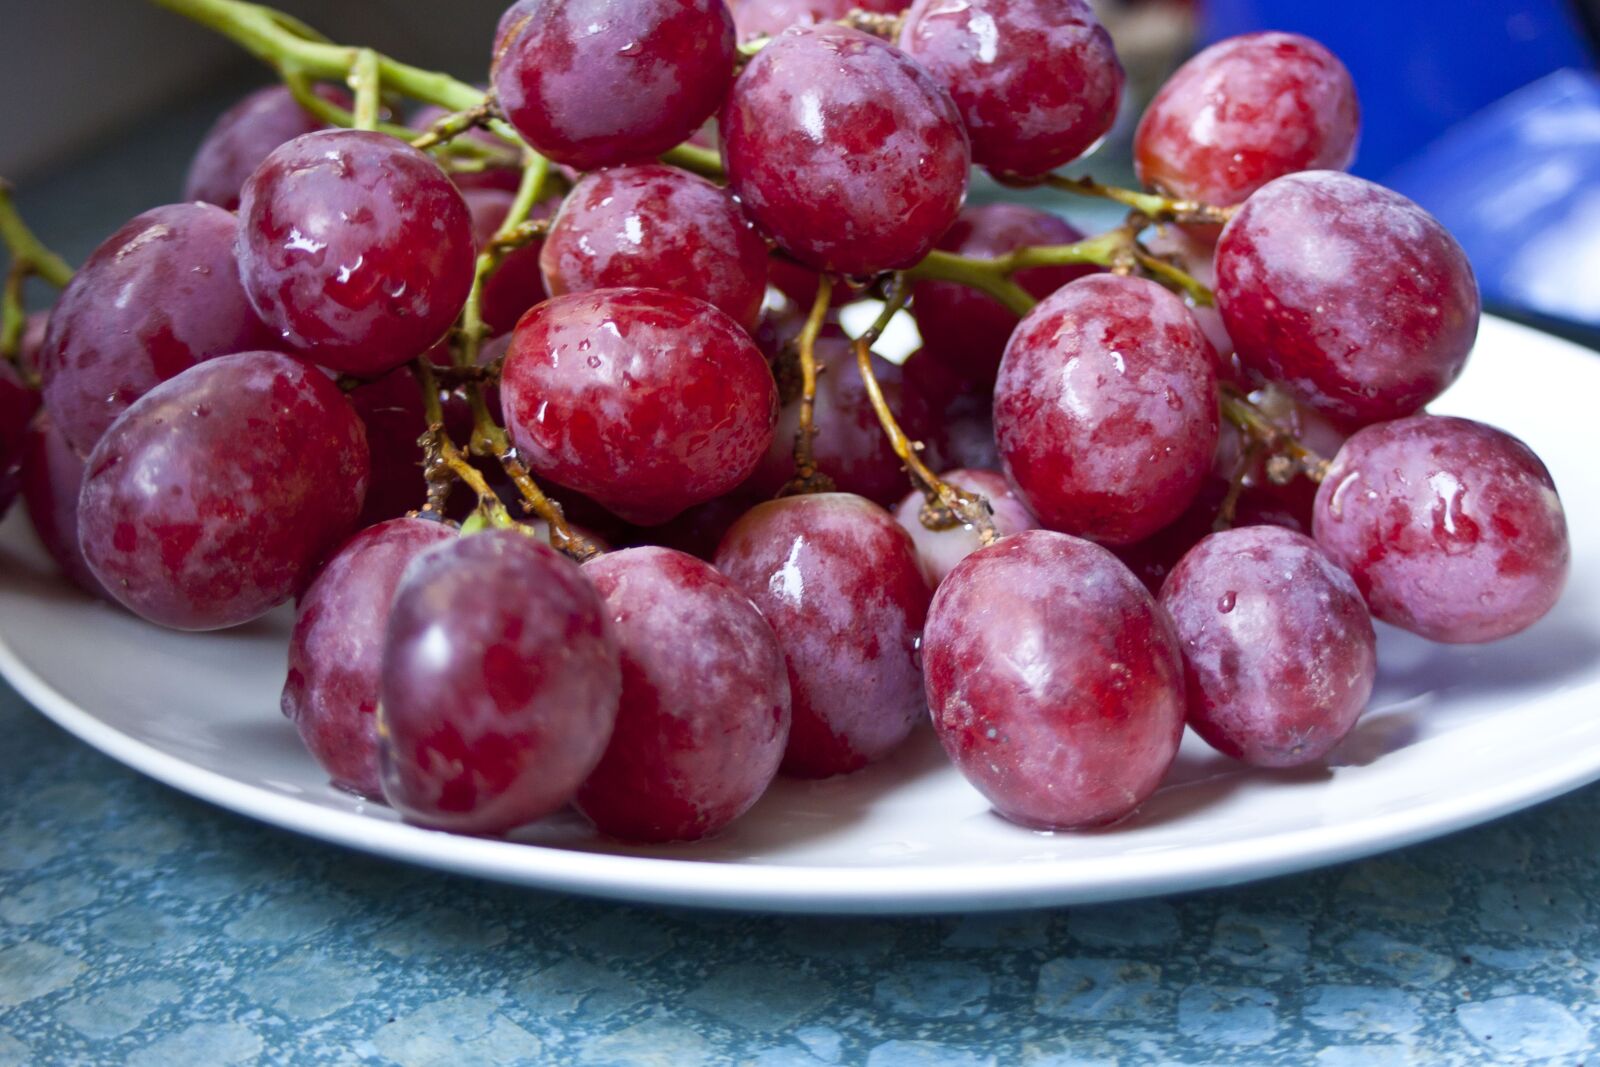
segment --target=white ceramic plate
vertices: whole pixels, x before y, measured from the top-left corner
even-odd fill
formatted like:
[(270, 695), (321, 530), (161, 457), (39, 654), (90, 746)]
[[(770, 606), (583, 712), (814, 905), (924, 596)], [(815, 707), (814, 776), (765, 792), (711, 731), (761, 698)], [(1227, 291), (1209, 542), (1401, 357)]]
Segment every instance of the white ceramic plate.
[(265, 822), (379, 855), (514, 883), (626, 899), (704, 906), (811, 912), (902, 912), (992, 909), (1107, 900), (1229, 884), (1362, 856), (1478, 823), (1600, 779), (1600, 476), (1596, 468), (1600, 355), (1501, 320), (1485, 320), (1476, 359), (1436, 410), (1483, 418), (1523, 437), (1548, 462), (1566, 502), (1576, 556), (1570, 586), (1553, 614), (1518, 638), (1487, 647), (1440, 647), (1387, 628), (1380, 637), (1380, 677), (1370, 711), (1327, 769), (1284, 774), (1247, 771), (1188, 737), (1168, 783), (1132, 820), (1095, 833), (1043, 835), (1008, 825), (948, 765), (927, 728), (888, 763), (849, 777), (817, 783), (781, 781), (726, 836), (691, 846), (629, 848), (592, 838), (575, 817), (552, 819), (513, 842), (458, 837), (402, 825), (388, 810), (331, 789), (278, 710), (289, 612), (232, 632), (197, 636), (163, 631), (80, 595), (53, 576), (19, 514), (0, 527), (0, 669), (22, 694), (62, 726), (112, 757), (171, 786)]

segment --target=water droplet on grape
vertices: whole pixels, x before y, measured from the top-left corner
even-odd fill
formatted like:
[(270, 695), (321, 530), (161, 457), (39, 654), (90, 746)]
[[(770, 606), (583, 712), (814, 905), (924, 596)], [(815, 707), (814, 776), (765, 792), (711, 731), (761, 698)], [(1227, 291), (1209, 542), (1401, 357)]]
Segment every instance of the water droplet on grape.
[(1223, 614), (1227, 614), (1232, 612), (1236, 605), (1237, 597), (1236, 592), (1230, 590), (1223, 594), (1219, 599), (1217, 605), (1218, 611)]

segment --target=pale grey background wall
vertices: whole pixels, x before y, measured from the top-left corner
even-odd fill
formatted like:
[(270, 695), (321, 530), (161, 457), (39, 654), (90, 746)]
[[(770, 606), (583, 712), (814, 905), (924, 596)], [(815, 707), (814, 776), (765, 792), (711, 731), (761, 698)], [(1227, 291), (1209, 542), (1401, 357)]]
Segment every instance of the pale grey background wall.
[[(223, 40), (144, 0), (0, 0), (0, 175), (24, 182), (50, 163), (91, 146), (140, 114), (202, 94), (222, 83), (265, 79), (264, 69)], [(493, 26), (508, 0), (282, 0), (276, 5), (297, 15), (338, 40), (373, 45), (405, 59), (447, 69), (475, 81), (485, 77)]]

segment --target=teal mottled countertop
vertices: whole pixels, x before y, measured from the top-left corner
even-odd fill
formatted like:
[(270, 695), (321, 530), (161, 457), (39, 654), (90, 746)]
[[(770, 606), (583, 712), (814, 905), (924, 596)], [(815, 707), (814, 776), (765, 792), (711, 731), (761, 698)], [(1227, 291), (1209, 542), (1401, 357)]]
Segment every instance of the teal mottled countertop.
[(622, 905), (503, 887), (388, 863), (254, 824), (139, 777), (64, 734), (0, 683), (0, 968), (0, 1063), (206, 1067), (258, 1063), (535, 1064), (959, 1065), (1317, 1064), (1326, 1067), (1409, 1064), (1580, 1064), (1600, 1034), (1600, 787), (1423, 847), (1315, 873), (1173, 899), (1006, 915), (860, 919), (741, 916)]

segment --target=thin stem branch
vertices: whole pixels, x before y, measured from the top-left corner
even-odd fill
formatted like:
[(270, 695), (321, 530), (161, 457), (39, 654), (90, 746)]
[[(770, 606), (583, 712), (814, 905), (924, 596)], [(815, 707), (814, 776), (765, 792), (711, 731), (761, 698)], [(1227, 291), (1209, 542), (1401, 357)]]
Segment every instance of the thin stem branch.
[(1052, 173), (1042, 180), (1049, 187), (1079, 195), (1109, 200), (1126, 205), (1155, 222), (1172, 222), (1221, 225), (1227, 222), (1236, 209), (1211, 205), (1195, 201), (1170, 198), (1158, 194), (1105, 185), (1090, 177), (1069, 177)]
[(357, 52), (348, 81), (355, 94), (355, 105), (353, 115), (353, 125), (355, 129), (369, 131), (376, 130), (380, 117), (382, 101), (382, 80), (378, 54), (370, 48), (362, 48)]
[(27, 274), (36, 275), (57, 288), (64, 287), (72, 278), (73, 270), (64, 260), (44, 246), (23, 221), (15, 206), (12, 186), (0, 178), (0, 240), (10, 252), (14, 269), (20, 268)]
[(660, 158), (664, 162), (710, 179), (725, 180), (726, 176), (722, 164), (720, 154), (715, 150), (685, 142), (662, 154)]
[(926, 501), (919, 517), (926, 527), (933, 530), (948, 529), (963, 523), (973, 526), (978, 532), (983, 545), (993, 544), (998, 538), (991, 507), (984, 497), (964, 491), (938, 478), (919, 456), (920, 445), (911, 441), (904, 432), (888, 405), (871, 363), (870, 345), (864, 337), (855, 340), (854, 347), (858, 371), (870, 401), (893, 450), (902, 461), (914, 485), (924, 494)]
[[(1284, 482), (1298, 472), (1319, 483), (1325, 477), (1329, 464), (1329, 460), (1308, 448), (1297, 438), (1272, 419), (1247, 397), (1230, 387), (1221, 389), (1221, 413), (1245, 435), (1248, 441), (1258, 444), (1275, 458), (1282, 457), (1291, 464)], [(1269, 458), (1269, 477), (1273, 474), (1273, 463)]]
[(799, 337), (797, 345), (802, 378), (799, 419), (794, 445), (795, 474), (779, 495), (787, 495), (830, 491), (833, 487), (832, 479), (817, 470), (814, 453), (814, 441), (816, 430), (814, 423), (815, 398), (818, 370), (815, 355), (815, 344), (826, 318), (831, 302), (833, 283), (829, 276), (821, 274), (816, 295)]

